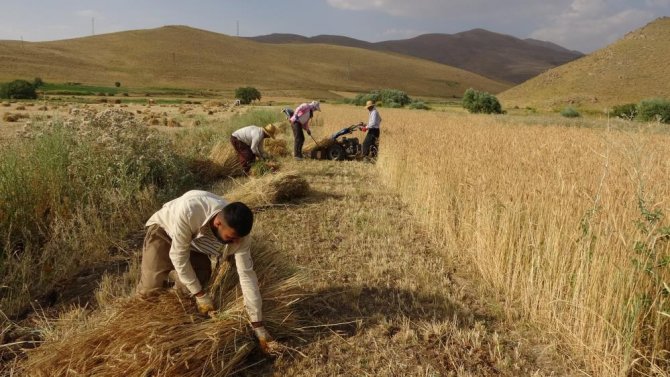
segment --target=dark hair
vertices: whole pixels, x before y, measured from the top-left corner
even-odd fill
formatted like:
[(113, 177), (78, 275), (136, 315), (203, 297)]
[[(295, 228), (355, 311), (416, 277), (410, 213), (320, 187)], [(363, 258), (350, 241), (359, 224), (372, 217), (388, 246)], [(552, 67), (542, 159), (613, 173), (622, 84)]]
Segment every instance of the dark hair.
[(233, 202), (224, 207), (222, 212), (224, 220), (226, 221), (227, 225), (234, 229), (239, 237), (246, 237), (251, 231), (253, 223), (253, 214), (250, 208), (243, 203), (239, 202)]

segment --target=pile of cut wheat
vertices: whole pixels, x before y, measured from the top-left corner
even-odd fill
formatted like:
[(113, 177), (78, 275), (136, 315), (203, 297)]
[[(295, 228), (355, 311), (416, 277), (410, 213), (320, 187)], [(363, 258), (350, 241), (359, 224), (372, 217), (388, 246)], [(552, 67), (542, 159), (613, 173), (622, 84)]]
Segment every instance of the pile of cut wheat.
[(243, 202), (250, 207), (260, 207), (288, 201), (301, 198), (307, 195), (309, 191), (309, 184), (304, 178), (294, 172), (279, 172), (264, 175), (257, 178), (250, 178), (250, 180), (235, 188), (225, 196), (229, 199)]
[[(118, 300), (97, 315), (93, 315), (73, 330), (62, 332), (60, 338), (47, 341), (40, 347), (30, 352), (18, 371), (24, 375), (41, 376), (91, 375), (100, 376), (139, 376), (143, 375), (172, 376), (226, 375), (235, 371), (247, 355), (255, 346), (255, 341), (245, 313), (243, 299), (238, 288), (238, 278), (234, 268), (224, 269), (212, 295), (219, 309), (209, 317), (199, 316), (193, 302), (190, 298), (181, 298), (172, 290), (151, 299), (132, 297)], [(291, 308), (302, 296), (301, 289), (302, 277), (286, 263), (287, 259), (262, 241), (252, 243), (254, 266), (263, 298), (263, 321), (268, 330), (279, 339), (298, 335), (298, 319)]]

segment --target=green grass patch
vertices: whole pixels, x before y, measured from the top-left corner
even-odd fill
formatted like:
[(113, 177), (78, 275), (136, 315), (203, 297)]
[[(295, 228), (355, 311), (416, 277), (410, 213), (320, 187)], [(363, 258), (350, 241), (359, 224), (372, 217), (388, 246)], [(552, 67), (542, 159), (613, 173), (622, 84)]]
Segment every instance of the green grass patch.
[(10, 316), (26, 308), (32, 300), (50, 289), (59, 281), (70, 277), (80, 270), (105, 261), (114, 247), (123, 244), (129, 233), (142, 229), (143, 223), (161, 202), (194, 185), (184, 159), (177, 154), (173, 144), (162, 134), (137, 125), (121, 126), (115, 121), (106, 122), (95, 120), (87, 126), (37, 123), (29, 128), (28, 137), (20, 139), (0, 149), (0, 273), (3, 278), (0, 310)]
[(118, 88), (114, 86), (100, 86), (84, 85), (73, 83), (53, 84), (55, 83), (46, 83), (39, 89), (44, 93), (49, 94), (72, 95), (96, 95), (99, 93), (111, 93), (115, 95), (127, 91), (125, 88)]

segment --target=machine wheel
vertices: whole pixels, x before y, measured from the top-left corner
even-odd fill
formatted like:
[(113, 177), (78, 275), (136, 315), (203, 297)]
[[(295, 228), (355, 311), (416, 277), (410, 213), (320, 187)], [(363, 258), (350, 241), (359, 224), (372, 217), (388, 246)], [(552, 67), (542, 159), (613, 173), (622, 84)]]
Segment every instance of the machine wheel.
[(345, 159), (345, 152), (343, 148), (338, 144), (333, 144), (327, 149), (326, 156), (329, 160), (335, 160), (340, 161)]

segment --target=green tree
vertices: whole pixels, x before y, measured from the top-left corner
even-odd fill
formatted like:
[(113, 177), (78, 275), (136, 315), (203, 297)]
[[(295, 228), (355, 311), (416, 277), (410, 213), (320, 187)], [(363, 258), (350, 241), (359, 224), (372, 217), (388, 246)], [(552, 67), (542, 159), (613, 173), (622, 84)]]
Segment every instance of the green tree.
[(19, 99), (37, 99), (37, 94), (35, 88), (33, 84), (25, 80), (14, 80), (14, 81), (0, 85), (0, 98)]
[(261, 94), (256, 88), (252, 87), (240, 87), (235, 90), (235, 98), (239, 99), (241, 104), (248, 104), (255, 100), (261, 100)]
[(38, 88), (44, 86), (44, 82), (40, 77), (36, 77), (33, 81), (33, 85), (36, 90)]

